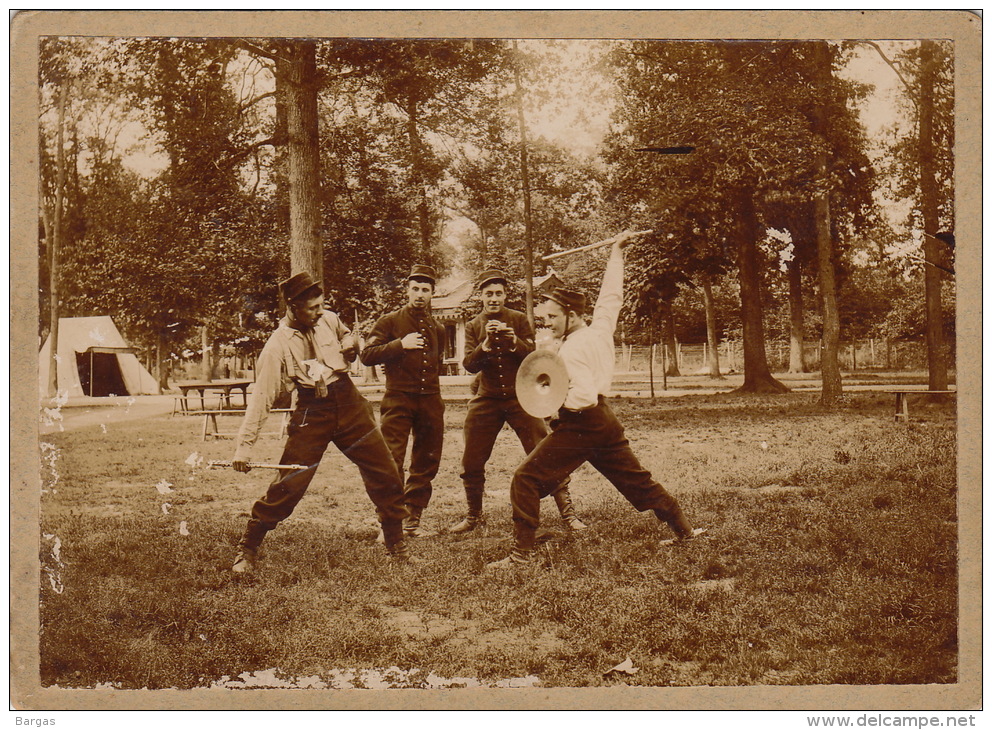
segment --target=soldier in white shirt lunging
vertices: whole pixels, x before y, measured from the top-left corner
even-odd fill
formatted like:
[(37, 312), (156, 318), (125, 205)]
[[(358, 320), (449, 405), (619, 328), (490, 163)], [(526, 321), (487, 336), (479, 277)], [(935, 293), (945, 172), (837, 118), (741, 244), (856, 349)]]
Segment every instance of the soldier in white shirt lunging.
[(676, 500), (641, 465), (632, 451), (623, 429), (604, 396), (610, 390), (614, 364), (614, 334), (623, 299), (623, 248), (636, 234), (618, 236), (613, 244), (591, 323), (587, 327), (581, 316), (585, 309), (585, 296), (562, 288), (546, 295), (535, 313), (561, 342), (558, 353), (568, 372), (569, 388), (551, 433), (539, 443), (516, 470), (511, 485), (514, 532), (514, 545), (509, 556), (499, 561), (488, 564), (486, 568), (504, 568), (531, 563), (539, 520), (540, 499), (553, 491), (565, 478), (587, 461), (603, 474), (638, 511), (652, 510), (677, 536), (667, 543), (689, 540), (704, 531), (692, 527)]

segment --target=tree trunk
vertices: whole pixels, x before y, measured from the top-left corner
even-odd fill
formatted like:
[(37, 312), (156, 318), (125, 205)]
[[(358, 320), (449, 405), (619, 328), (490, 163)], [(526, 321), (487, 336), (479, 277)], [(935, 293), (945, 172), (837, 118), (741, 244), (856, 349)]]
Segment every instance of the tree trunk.
[(432, 264), (431, 228), (429, 214), (429, 204), (423, 170), (423, 155), (422, 140), (419, 133), (419, 109), (417, 100), (408, 97), (406, 106), (407, 118), (407, 131), (410, 154), (410, 168), (412, 184), (416, 191), (417, 199), (417, 215), (421, 249), (420, 256), (421, 261), (428, 264)]
[(169, 371), (168, 358), (162, 356), (166, 349), (165, 337), (160, 333), (157, 338), (155, 356), (155, 368), (156, 376), (161, 393), (165, 393), (168, 389)]
[(663, 346), (667, 364), (665, 370), (666, 377), (676, 377), (681, 376), (678, 360), (677, 343), (674, 328), (674, 318), (673, 307), (671, 303), (666, 302), (663, 306), (662, 311), (662, 316), (664, 324), (664, 330)]
[(802, 266), (798, 258), (794, 257), (787, 265), (789, 289), (790, 331), (789, 373), (803, 373), (807, 371), (805, 360), (803, 343), (805, 338), (804, 327), (802, 283)]
[(275, 75), (275, 104), (274, 137), (278, 140), (282, 140), (282, 144), (276, 144), (273, 149), (275, 174), (276, 193), (275, 198), (278, 215), (278, 221), (284, 234), (289, 231), (290, 222), (289, 203), (290, 194), (289, 189), (288, 141), (287, 106), (289, 99), (288, 89), (289, 81), (281, 72)]
[(513, 41), (514, 61), (515, 94), (520, 140), (520, 157), (524, 220), (524, 257), (525, 279), (525, 298), (526, 312), (532, 328), (534, 326), (533, 259), (533, 250), (530, 185), (527, 146), (527, 136), (523, 104), (523, 94), (520, 78), (519, 62), (517, 42)]
[(741, 304), (742, 308), (744, 373), (744, 383), (733, 392), (746, 393), (769, 393), (788, 392), (788, 388), (772, 376), (767, 363), (764, 337), (761, 295), (761, 275), (758, 250), (758, 224), (751, 190), (740, 190), (737, 238)]
[(836, 291), (836, 282), (833, 255), (833, 245), (830, 229), (830, 214), (829, 201), (825, 194), (816, 199), (815, 206), (819, 277), (823, 323), (822, 327), (820, 367), (822, 380), (821, 404), (830, 406), (842, 393), (842, 380), (839, 362), (840, 327)]
[(49, 330), (50, 344), (49, 377), (47, 387), (49, 396), (54, 397), (58, 395), (57, 361), (58, 357), (60, 308), (59, 303), (60, 248), (62, 243), (66, 171), (66, 165), (64, 145), (65, 111), (69, 90), (68, 83), (64, 83), (60, 90), (58, 106), (57, 132), (55, 208), (52, 227), (50, 244), (50, 325)]
[(201, 376), (204, 381), (211, 381), (211, 352), (209, 338), (209, 327), (205, 325), (200, 328), (201, 340), (201, 352), (202, 356), (201, 365)]
[(228, 377), (223, 370), (221, 352), (220, 341), (214, 340), (211, 344), (211, 379), (219, 379)]
[(922, 40), (920, 50), (919, 137), (918, 146), (920, 177), (922, 223), (923, 227), (924, 275), (927, 334), (927, 357), (929, 376), (929, 389), (934, 390), (946, 390), (948, 381), (945, 353), (941, 287), (942, 243), (934, 237), (939, 227), (939, 219), (936, 174), (933, 152), (935, 65), (933, 41)]
[(284, 93), (289, 177), (290, 230), (290, 254), (291, 274), (309, 272), (316, 282), (323, 282), (323, 260), (320, 234), (321, 224), (319, 169), (319, 142), (317, 92), (318, 84), (315, 50), (315, 44), (307, 39), (280, 42), (281, 56), (276, 69), (285, 83), (279, 86)]
[[(814, 219), (817, 248), (820, 292), (822, 304), (822, 342), (820, 366), (822, 382), (821, 405), (830, 406), (842, 395), (842, 383), (838, 354), (840, 331), (834, 250), (831, 232), (831, 216), (828, 192), (821, 192), (814, 201)], [(828, 44), (822, 41), (816, 44), (816, 73), (824, 89), (829, 84), (831, 72)], [(814, 112), (814, 130), (825, 138), (828, 122), (823, 105), (818, 105)], [(824, 182), (827, 174), (827, 155), (822, 151), (817, 158), (817, 171)]]
[(648, 359), (649, 371), (650, 396), (653, 404), (655, 400), (654, 373), (654, 351), (655, 347), (653, 333), (652, 331), (652, 341), (649, 347)]
[(720, 369), (718, 335), (717, 331), (715, 305), (713, 297), (711, 280), (708, 276), (703, 278), (702, 285), (706, 323), (708, 352), (707, 353), (707, 365), (710, 378), (723, 379)]

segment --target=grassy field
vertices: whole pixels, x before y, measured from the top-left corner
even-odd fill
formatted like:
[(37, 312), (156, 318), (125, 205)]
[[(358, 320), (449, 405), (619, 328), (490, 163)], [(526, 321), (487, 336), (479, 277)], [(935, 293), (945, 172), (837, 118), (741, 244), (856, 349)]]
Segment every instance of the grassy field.
[[(231, 457), (231, 441), (200, 442), (198, 420), (163, 417), (86, 427), (43, 437), (44, 487), (41, 502), (41, 684), (64, 687), (351, 686), (422, 687), (527, 684), (547, 687), (950, 683), (957, 681), (956, 437), (953, 404), (916, 409), (911, 424), (893, 424), (891, 397), (869, 393), (850, 395), (832, 413), (819, 409), (812, 393), (770, 397), (701, 396), (614, 402), (639, 458), (680, 500), (697, 525), (709, 527), (708, 537), (670, 549), (657, 544), (669, 535), (650, 514), (637, 514), (596, 471), (584, 466), (573, 478), (573, 495), (589, 531), (565, 535), (550, 500), (543, 507), (547, 537), (537, 566), (506, 575), (483, 573), (484, 563), (505, 556), (510, 544), (509, 478), (522, 453), (512, 433), (504, 430), (490, 465), (486, 526), (466, 536), (441, 535), (414, 543), (419, 565), (393, 566), (375, 540), (374, 514), (351, 464), (331, 448), (298, 511), (265, 540), (259, 573), (239, 580), (228, 570), (251, 503), (263, 493), (271, 471), (242, 475), (185, 463)], [(435, 530), (459, 520), (463, 509), (460, 467), (464, 405), (449, 405), (444, 459), (425, 524)], [(282, 442), (268, 437), (255, 449), (258, 459), (277, 460)], [(608, 671), (629, 658), (635, 674)]]

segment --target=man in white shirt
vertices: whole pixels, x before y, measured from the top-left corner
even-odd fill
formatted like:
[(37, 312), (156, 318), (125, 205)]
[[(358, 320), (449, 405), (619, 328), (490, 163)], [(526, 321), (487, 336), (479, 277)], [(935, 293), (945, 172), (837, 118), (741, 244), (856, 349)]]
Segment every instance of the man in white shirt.
[(295, 389), (298, 397), (288, 428), (288, 437), (280, 463), (304, 465), (306, 469), (280, 471), (262, 498), (255, 502), (232, 569), (236, 573), (252, 572), (256, 564), (258, 549), (265, 535), (291, 514), (305, 493), (329, 444), (333, 442), (359, 469), (367, 493), (376, 508), (388, 553), (401, 562), (410, 559), (401, 521), (407, 516), (400, 473), (371, 412), (371, 408), (348, 376), (348, 363), (355, 359), (357, 351), (353, 336), (337, 315), (324, 309), (322, 289), (305, 271), (281, 283), (280, 287), (289, 310), (268, 340), (257, 361), (255, 383), (240, 430), (232, 468), (243, 473), (250, 471), (249, 454), (278, 394)]
[(515, 543), (509, 557), (486, 567), (510, 567), (531, 562), (539, 519), (539, 500), (549, 493), (576, 469), (587, 461), (605, 476), (638, 511), (652, 510), (678, 537), (665, 543), (690, 539), (703, 531), (694, 530), (675, 499), (641, 465), (631, 449), (622, 427), (604, 397), (611, 387), (614, 363), (614, 334), (623, 300), (623, 247), (635, 234), (618, 237), (612, 247), (591, 322), (588, 326), (582, 318), (585, 307), (585, 295), (561, 288), (547, 295), (535, 313), (561, 343), (558, 353), (565, 365), (570, 380), (567, 395), (551, 432), (516, 470), (511, 485)]

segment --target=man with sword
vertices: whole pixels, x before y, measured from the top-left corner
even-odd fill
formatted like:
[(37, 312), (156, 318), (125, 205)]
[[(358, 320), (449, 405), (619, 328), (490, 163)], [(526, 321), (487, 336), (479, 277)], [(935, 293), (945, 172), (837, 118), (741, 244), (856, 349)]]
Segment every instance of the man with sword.
[(676, 500), (641, 465), (634, 454), (620, 424), (604, 396), (610, 389), (614, 365), (614, 334), (623, 301), (623, 249), (629, 241), (644, 232), (625, 232), (611, 239), (612, 247), (591, 322), (588, 327), (582, 318), (585, 308), (585, 295), (565, 289), (557, 289), (544, 297), (536, 312), (542, 323), (561, 343), (558, 353), (567, 374), (567, 393), (550, 432), (517, 468), (510, 485), (514, 527), (514, 545), (509, 556), (485, 567), (500, 569), (531, 563), (534, 559), (535, 536), (539, 523), (539, 504), (542, 497), (550, 493), (577, 468), (587, 461), (603, 474), (638, 511), (652, 510), (660, 521), (666, 523), (677, 537), (669, 543), (691, 539), (703, 531), (692, 527)]
[(251, 470), (250, 451), (277, 395), (295, 388), (298, 398), (288, 426), (288, 436), (280, 463), (286, 465), (299, 464), (304, 469), (281, 469), (262, 498), (255, 502), (232, 569), (235, 573), (246, 573), (255, 569), (258, 549), (265, 535), (290, 515), (304, 495), (328, 445), (332, 442), (357, 466), (381, 524), (387, 552), (396, 560), (409, 561), (409, 549), (403, 537), (403, 520), (407, 513), (404, 503), (402, 482), (396, 464), (375, 422), (370, 404), (361, 396), (348, 375), (348, 365), (358, 354), (353, 336), (337, 315), (324, 309), (323, 289), (304, 271), (282, 282), (280, 287), (289, 310), (267, 342), (257, 361), (255, 383), (239, 433), (236, 452), (231, 466), (243, 474)]

